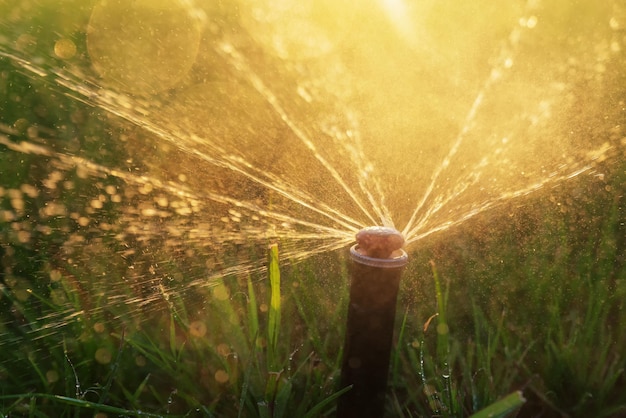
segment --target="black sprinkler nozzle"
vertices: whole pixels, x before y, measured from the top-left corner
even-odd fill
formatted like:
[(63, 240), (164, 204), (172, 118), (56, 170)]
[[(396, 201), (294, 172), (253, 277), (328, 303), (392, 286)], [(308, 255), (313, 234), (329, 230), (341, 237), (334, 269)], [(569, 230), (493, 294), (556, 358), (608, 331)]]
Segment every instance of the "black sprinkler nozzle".
[(397, 295), (402, 271), (408, 260), (407, 253), (401, 248), (405, 241), (400, 233), (393, 228), (383, 227), (370, 227), (357, 232), (357, 243), (349, 250), (352, 260), (350, 294), (341, 378), (342, 387), (353, 386), (339, 398), (337, 418), (366, 417), (379, 418), (383, 416), (395, 316)]

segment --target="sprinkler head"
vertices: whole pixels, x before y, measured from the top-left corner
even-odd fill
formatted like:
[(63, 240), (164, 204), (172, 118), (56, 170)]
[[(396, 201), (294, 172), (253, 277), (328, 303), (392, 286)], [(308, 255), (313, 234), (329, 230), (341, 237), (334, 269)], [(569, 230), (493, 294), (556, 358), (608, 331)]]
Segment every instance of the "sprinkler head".
[(357, 243), (356, 250), (359, 254), (368, 257), (380, 259), (386, 259), (391, 258), (394, 252), (401, 249), (405, 242), (404, 238), (400, 232), (390, 227), (373, 226), (367, 227), (359, 231), (356, 235), (356, 239)]
[(369, 227), (363, 229), (356, 234), (357, 243), (350, 248), (350, 255), (353, 261), (350, 265), (350, 301), (348, 307), (346, 331), (341, 378), (342, 386), (353, 388), (340, 397), (337, 409), (337, 418), (376, 418), (384, 416), (384, 408), (396, 311), (396, 303), (402, 271), (408, 260), (408, 255), (402, 248), (405, 242), (401, 233), (390, 227)]

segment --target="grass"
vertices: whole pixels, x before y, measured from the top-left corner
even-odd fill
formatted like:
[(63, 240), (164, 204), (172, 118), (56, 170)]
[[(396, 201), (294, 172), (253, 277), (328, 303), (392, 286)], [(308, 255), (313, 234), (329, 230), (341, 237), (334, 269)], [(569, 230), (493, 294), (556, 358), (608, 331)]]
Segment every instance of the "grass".
[[(69, 277), (61, 277), (55, 290), (64, 294), (51, 297), (51, 288), (32, 286), (26, 299), (19, 285), (3, 280), (2, 368), (0, 376), (0, 410), (3, 416), (59, 417), (64, 416), (177, 416), (299, 417), (332, 416), (337, 397), (342, 393), (338, 380), (347, 292), (347, 275), (341, 268), (328, 271), (327, 265), (344, 266), (345, 261), (339, 253), (292, 266), (282, 260), (282, 281), (276, 245), (268, 252), (268, 281), (252, 276), (223, 278), (195, 295), (169, 294), (165, 307), (148, 313), (139, 323), (132, 308), (116, 321), (107, 320), (106, 300), (91, 300), (91, 315), (85, 312), (85, 298), (77, 295)], [(409, 417), (426, 416), (616, 416), (625, 412), (624, 379), (624, 304), (626, 288), (619, 241), (623, 217), (618, 201), (603, 207), (586, 207), (589, 215), (610, 208), (608, 215), (598, 218), (582, 237), (569, 231), (571, 217), (579, 219), (580, 213), (557, 214), (535, 220), (538, 234), (525, 237), (524, 247), (502, 247), (507, 233), (490, 238), (499, 245), (489, 244), (490, 257), (504, 260), (499, 264), (480, 259), (458, 257), (461, 252), (479, 252), (486, 235), (454, 237), (441, 248), (431, 247), (431, 263), (419, 256), (406, 273), (401, 294), (398, 327), (387, 406), (389, 416)], [(461, 263), (473, 263), (460, 275), (453, 275)], [(20, 254), (7, 255), (6, 246), (3, 257), (17, 262)], [(83, 312), (70, 319), (68, 312)]]
[[(100, 322), (95, 318), (84, 318), (66, 330), (66, 334), (80, 335), (80, 343), (64, 340), (62, 345), (54, 346), (52, 339), (46, 339), (47, 349), (31, 350), (29, 345), (41, 340), (35, 328), (24, 333), (24, 338), (15, 340), (22, 351), (29, 351), (27, 355), (4, 361), (5, 371), (0, 398), (3, 415), (25, 414), (35, 416), (80, 416), (93, 412), (118, 415), (137, 416), (149, 413), (153, 416), (186, 416), (198, 414), (205, 416), (318, 416), (333, 408), (337, 393), (334, 382), (325, 372), (337, 369), (335, 364), (325, 369), (304, 341), (295, 349), (277, 334), (293, 332), (291, 325), (281, 323), (281, 313), (290, 311), (282, 307), (277, 247), (273, 245), (269, 253), (269, 289), (264, 289), (249, 276), (247, 280), (248, 294), (237, 294), (223, 281), (212, 285), (210, 307), (199, 317), (194, 317), (182, 299), (174, 296), (170, 300), (170, 313), (142, 329), (105, 335), (94, 330)], [(4, 288), (6, 297), (25, 314), (24, 322), (33, 328), (41, 326), (9, 289)], [(25, 366), (32, 380), (10, 381)], [(257, 304), (258, 297), (265, 297), (268, 290), (269, 304)], [(58, 378), (50, 378), (51, 371), (56, 371)], [(3, 348), (7, 352), (10, 348), (6, 343)], [(40, 296), (38, 302), (46, 301)]]
[[(223, 266), (243, 258), (267, 265), (269, 274), (227, 275), (198, 286), (185, 285), (207, 273), (198, 257), (173, 254), (153, 241), (131, 243), (139, 250), (129, 254), (114, 234), (95, 229), (80, 231), (59, 217), (42, 218), (30, 241), (21, 242), (12, 222), (1, 222), (0, 347), (0, 413), (4, 416), (63, 417), (86, 416), (214, 416), (269, 417), (333, 416), (336, 399), (342, 390), (338, 381), (348, 292), (347, 262), (342, 252), (325, 254), (297, 264), (278, 259), (278, 247), (272, 246), (265, 263), (265, 249), (244, 254), (233, 251), (223, 255)], [(534, 207), (498, 211), (422, 244), (405, 273), (401, 290), (387, 406), (389, 416), (538, 416), (614, 416), (626, 413), (625, 374), (626, 335), (621, 331), (626, 323), (624, 172), (616, 168), (605, 181), (598, 178), (579, 179), (565, 191), (551, 191), (524, 202)], [(30, 166), (17, 164), (12, 153), (0, 154), (0, 166), (13, 169), (5, 190), (21, 188), (15, 181), (28, 177)], [(27, 225), (54, 196), (23, 196), (25, 208), (21, 225)], [(93, 181), (67, 172), (75, 187), (64, 199), (80, 201), (93, 194)], [(99, 218), (104, 223), (116, 223), (114, 207)], [(2, 195), (2, 210), (11, 209), (10, 193)], [(115, 184), (104, 178), (98, 191)]]
[[(185, 288), (186, 267), (165, 253), (154, 252), (144, 261), (134, 259), (137, 266), (159, 265), (162, 277), (178, 277), (180, 282), (155, 281), (148, 291), (140, 280), (129, 281), (122, 261), (111, 257), (105, 237), (96, 248), (83, 247), (91, 259), (87, 269), (45, 257), (27, 246), (2, 245), (1, 323), (0, 412), (5, 416), (61, 417), (66, 416), (227, 416), (250, 417), (332, 416), (341, 387), (338, 381), (347, 298), (348, 274), (343, 253), (330, 253), (296, 265), (279, 259), (277, 245), (268, 250), (268, 275), (226, 276), (200, 288)], [(492, 229), (493, 222), (504, 225), (502, 219), (487, 217), (429, 244), (413, 256), (402, 283), (387, 405), (389, 416), (523, 416), (613, 416), (625, 413), (624, 383), (625, 313), (624, 220), (622, 195), (608, 192), (622, 184), (623, 176), (618, 171), (604, 193), (596, 193), (592, 201), (581, 198), (562, 211), (557, 193), (537, 210), (521, 210), (505, 219), (510, 226)], [(575, 186), (596, 191), (598, 184), (590, 178)], [(86, 281), (106, 272), (107, 281)]]
[[(402, 360), (421, 379), (393, 389), (400, 394), (409, 394), (410, 401), (396, 405), (396, 416), (465, 416), (487, 405), (509, 389), (521, 390), (528, 401), (520, 410), (520, 416), (618, 416), (625, 413), (626, 400), (620, 392), (624, 386), (625, 344), (623, 329), (624, 317), (624, 226), (623, 197), (605, 193), (605, 206), (600, 204), (602, 197), (592, 205), (569, 205), (566, 211), (550, 211), (549, 204), (543, 205), (534, 219), (524, 219), (524, 223), (533, 233), (510, 237), (519, 228), (493, 232), (486, 245), (485, 230), (494, 219), (473, 225), (474, 231), (464, 230), (462, 240), (453, 239), (434, 252), (451, 258), (462, 252), (475, 255), (445, 262), (447, 280), (442, 283), (435, 268), (431, 273), (435, 278), (433, 286), (423, 286), (435, 301), (424, 301), (431, 306), (432, 321), (424, 314), (422, 321), (431, 324), (423, 330), (402, 330), (404, 342)], [(623, 173), (617, 172), (614, 184), (623, 184)], [(587, 184), (576, 186), (594, 188), (598, 184), (589, 179)], [(455, 279), (451, 271), (463, 271)], [(429, 356), (439, 360), (428, 362)]]

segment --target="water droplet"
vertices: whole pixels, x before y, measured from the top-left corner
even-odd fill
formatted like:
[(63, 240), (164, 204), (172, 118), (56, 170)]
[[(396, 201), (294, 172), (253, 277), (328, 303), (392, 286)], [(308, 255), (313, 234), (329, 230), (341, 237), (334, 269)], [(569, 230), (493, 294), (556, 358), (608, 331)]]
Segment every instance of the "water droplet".
[(71, 40), (66, 38), (62, 38), (55, 43), (54, 48), (54, 52), (56, 56), (62, 59), (70, 59), (76, 55), (77, 49), (75, 43)]

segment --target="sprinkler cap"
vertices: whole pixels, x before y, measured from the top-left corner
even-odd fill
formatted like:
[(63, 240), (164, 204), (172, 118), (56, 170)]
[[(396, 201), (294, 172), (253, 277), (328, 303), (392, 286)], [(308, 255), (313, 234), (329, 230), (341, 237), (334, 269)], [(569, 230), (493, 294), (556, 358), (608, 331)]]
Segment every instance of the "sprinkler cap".
[(393, 258), (393, 254), (403, 247), (405, 240), (401, 233), (393, 228), (389, 227), (374, 226), (361, 229), (356, 235), (357, 246), (356, 251), (360, 254), (367, 257), (379, 259), (384, 259)]

